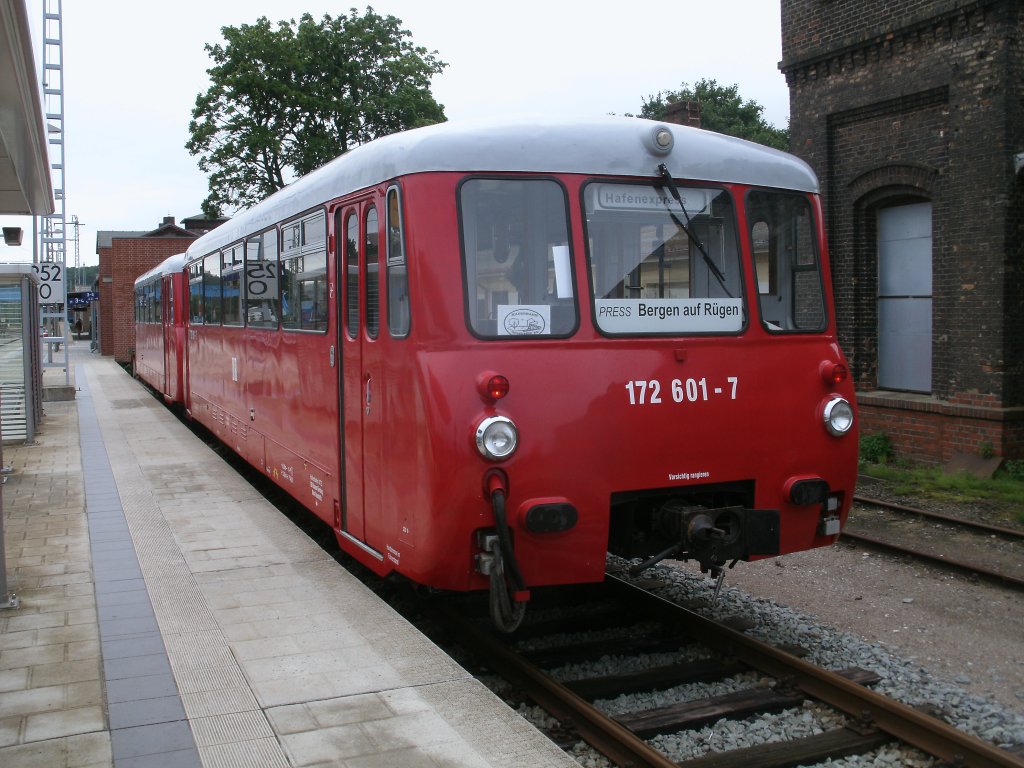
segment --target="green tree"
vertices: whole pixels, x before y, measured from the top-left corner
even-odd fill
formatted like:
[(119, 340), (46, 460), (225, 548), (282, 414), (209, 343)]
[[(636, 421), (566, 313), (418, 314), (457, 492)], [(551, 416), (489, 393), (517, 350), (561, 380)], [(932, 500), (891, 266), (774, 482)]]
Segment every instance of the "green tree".
[(691, 88), (685, 81), (677, 91), (664, 91), (645, 99), (640, 116), (651, 119), (665, 119), (668, 104), (683, 101), (699, 102), (701, 108), (701, 128), (745, 139), (783, 150), (789, 150), (789, 129), (779, 129), (766, 122), (762, 116), (764, 107), (753, 100), (744, 101), (738, 91), (738, 85), (720, 86), (715, 80), (701, 79)]
[(422, 47), (413, 46), (410, 34), (395, 16), (380, 16), (369, 7), (360, 16), (355, 9), (336, 18), (326, 15), (318, 22), (310, 14), (274, 25), (264, 16), (253, 24), (221, 28), (225, 43), (205, 46), (215, 65), (208, 70), (212, 86), (197, 96), (185, 148), (198, 157), (199, 168), (209, 174), (209, 194), (203, 204), (204, 214), (213, 215), (253, 204), (292, 181), (353, 148), (376, 137), (445, 120), (444, 109), (431, 95), (430, 79), (448, 65)]

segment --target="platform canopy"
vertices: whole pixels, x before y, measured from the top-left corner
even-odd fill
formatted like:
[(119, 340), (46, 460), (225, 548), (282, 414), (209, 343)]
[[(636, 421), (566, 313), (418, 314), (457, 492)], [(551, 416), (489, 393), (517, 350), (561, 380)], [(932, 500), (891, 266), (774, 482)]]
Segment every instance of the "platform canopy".
[(25, 0), (0, 0), (0, 214), (50, 215), (54, 210), (53, 190), (48, 160), (46, 132), (42, 110), (40, 87)]

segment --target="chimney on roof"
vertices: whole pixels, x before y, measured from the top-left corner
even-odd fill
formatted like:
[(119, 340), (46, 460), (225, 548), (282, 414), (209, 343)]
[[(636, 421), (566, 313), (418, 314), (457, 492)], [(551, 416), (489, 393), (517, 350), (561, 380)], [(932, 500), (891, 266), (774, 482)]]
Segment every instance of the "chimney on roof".
[(701, 110), (699, 102), (683, 101), (669, 103), (666, 107), (666, 121), (682, 125), (686, 125), (699, 128), (701, 125)]
[(161, 226), (175, 225), (175, 216), (164, 216)]

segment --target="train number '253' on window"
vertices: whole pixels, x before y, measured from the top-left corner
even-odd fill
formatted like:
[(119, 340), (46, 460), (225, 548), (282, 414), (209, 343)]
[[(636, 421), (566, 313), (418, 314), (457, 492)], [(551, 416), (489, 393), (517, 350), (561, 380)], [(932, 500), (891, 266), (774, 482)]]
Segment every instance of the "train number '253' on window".
[(728, 376), (726, 386), (716, 386), (708, 383), (706, 378), (673, 379), (666, 388), (660, 380), (635, 380), (625, 383), (630, 405), (661, 404), (664, 396), (676, 403), (706, 401), (722, 397), (732, 400), (736, 399), (738, 384), (738, 376)]

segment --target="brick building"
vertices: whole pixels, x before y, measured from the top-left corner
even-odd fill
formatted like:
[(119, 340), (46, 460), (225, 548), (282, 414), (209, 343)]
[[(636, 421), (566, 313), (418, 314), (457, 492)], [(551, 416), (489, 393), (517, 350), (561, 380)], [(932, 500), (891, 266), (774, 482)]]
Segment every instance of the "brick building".
[(821, 182), (830, 247), (840, 338), (857, 382), (862, 434), (886, 433), (902, 456), (939, 464), (960, 453), (1024, 457), (1024, 128), (1024, 6), (1016, 0), (782, 0), (783, 71), (790, 89), (792, 150), (814, 168)]
[(211, 221), (198, 217), (186, 219), (182, 226), (176, 225), (174, 217), (165, 217), (160, 226), (151, 231), (99, 231), (97, 235), (97, 252), (99, 259), (98, 286), (99, 296), (99, 348), (102, 355), (113, 355), (118, 362), (129, 362), (135, 344), (134, 323), (134, 282), (137, 277), (160, 263), (169, 256), (185, 251), (193, 240), (224, 221), (220, 220)]

